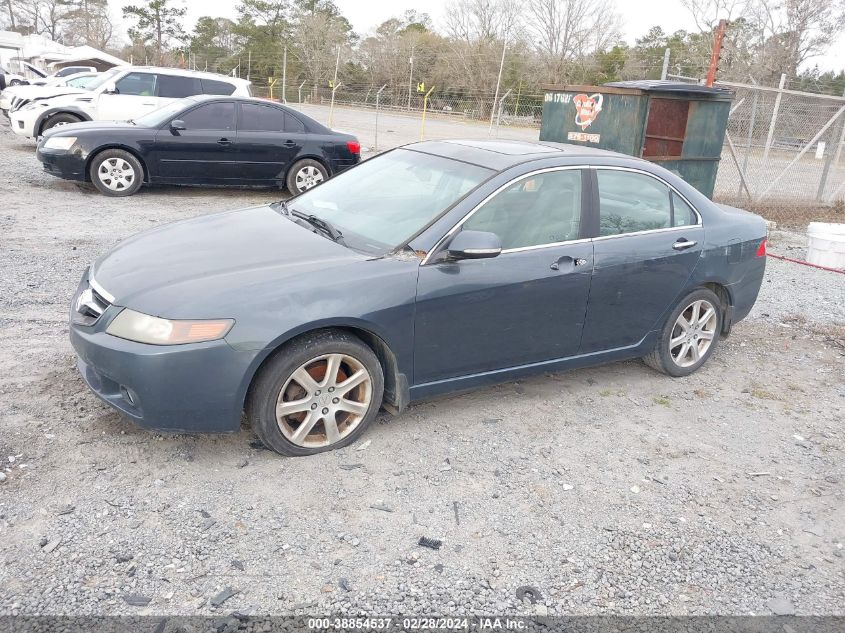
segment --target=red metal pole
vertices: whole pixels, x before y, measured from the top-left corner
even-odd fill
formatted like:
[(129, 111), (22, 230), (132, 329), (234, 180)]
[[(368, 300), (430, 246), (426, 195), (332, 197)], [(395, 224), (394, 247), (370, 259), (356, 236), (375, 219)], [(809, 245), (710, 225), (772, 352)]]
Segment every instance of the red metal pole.
[(715, 81), (717, 71), (721, 53), (722, 46), (728, 21), (724, 19), (720, 20), (716, 30), (713, 49), (705, 84), (707, 87), (712, 87)]

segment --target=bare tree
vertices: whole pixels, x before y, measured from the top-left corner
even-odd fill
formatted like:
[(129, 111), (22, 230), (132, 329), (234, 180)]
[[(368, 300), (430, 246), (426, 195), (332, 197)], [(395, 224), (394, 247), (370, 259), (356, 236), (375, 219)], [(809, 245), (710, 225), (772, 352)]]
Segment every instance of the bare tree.
[(469, 42), (481, 40), (508, 39), (517, 35), (521, 25), (521, 15), (522, 5), (514, 0), (460, 0), (447, 8), (445, 19), (445, 27), (447, 35), (456, 40)]
[(569, 80), (575, 62), (605, 49), (620, 38), (620, 18), (614, 9), (613, 0), (533, 0), (529, 5), (529, 28), (535, 39), (537, 49), (547, 82), (556, 82)]

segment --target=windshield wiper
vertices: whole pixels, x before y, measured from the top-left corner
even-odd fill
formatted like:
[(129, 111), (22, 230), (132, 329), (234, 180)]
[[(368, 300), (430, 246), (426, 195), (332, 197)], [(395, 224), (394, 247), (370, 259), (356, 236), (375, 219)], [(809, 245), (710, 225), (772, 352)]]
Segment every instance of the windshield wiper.
[(327, 236), (335, 242), (344, 245), (345, 244), (342, 232), (329, 222), (313, 214), (306, 214), (297, 210), (288, 208), (285, 203), (285, 208), (289, 214), (308, 223), (315, 228)]

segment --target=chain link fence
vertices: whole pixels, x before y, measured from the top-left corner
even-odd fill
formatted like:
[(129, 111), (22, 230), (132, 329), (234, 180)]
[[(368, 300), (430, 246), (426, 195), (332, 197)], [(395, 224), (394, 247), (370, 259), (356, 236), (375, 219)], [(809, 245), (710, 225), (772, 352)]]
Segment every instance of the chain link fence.
[(840, 97), (734, 83), (723, 83), (735, 92), (715, 190), (715, 199), (742, 207), (779, 212), (812, 208), (820, 209), (822, 215), (841, 214), (845, 197), (845, 97)]

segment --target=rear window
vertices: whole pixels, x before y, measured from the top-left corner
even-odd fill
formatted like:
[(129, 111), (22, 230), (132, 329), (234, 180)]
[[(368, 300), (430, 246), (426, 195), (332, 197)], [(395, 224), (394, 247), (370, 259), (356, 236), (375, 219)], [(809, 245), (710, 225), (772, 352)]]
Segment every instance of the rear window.
[(212, 80), (203, 78), (201, 81), (203, 94), (216, 95), (223, 95), (228, 96), (233, 94), (235, 90), (235, 86), (228, 82)]
[(158, 80), (158, 96), (166, 98), (182, 98), (202, 94), (202, 88), (199, 79), (187, 76), (179, 76), (160, 74)]

